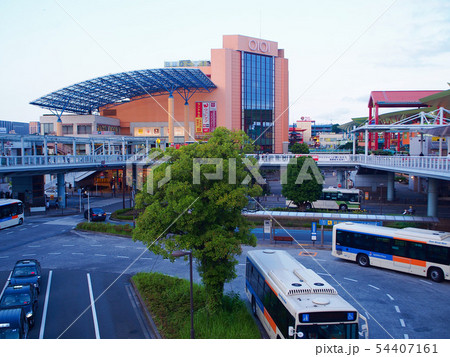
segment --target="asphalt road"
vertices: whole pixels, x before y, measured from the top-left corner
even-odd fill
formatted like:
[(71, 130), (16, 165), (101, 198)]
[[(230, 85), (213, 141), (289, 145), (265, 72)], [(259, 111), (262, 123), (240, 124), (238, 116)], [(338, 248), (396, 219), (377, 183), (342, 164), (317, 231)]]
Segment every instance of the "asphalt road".
[[(129, 278), (139, 271), (156, 271), (189, 279), (189, 266), (187, 261), (179, 259), (172, 263), (147, 251), (142, 244), (126, 238), (73, 231), (76, 223), (83, 220), (81, 215), (65, 217), (28, 217), (23, 226), (17, 226), (0, 231), (0, 286), (4, 284), (15, 261), (28, 257), (40, 260), (44, 272), (36, 323), (30, 334), (30, 338), (90, 338), (146, 338), (149, 334), (129, 285)], [(309, 245), (306, 249), (315, 256), (305, 256), (302, 249), (294, 244), (280, 243), (273, 245), (266, 239), (260, 238), (257, 248), (243, 247), (243, 254), (238, 257), (237, 278), (225, 285), (226, 292), (232, 291), (244, 298), (245, 254), (250, 249), (285, 249), (306, 266), (312, 268), (338, 290), (340, 294), (369, 319), (370, 338), (450, 338), (450, 333), (447, 327), (450, 316), (450, 306), (447, 301), (450, 294), (450, 282), (438, 284), (421, 277), (375, 268), (362, 268), (356, 264), (332, 257), (329, 250), (318, 250)], [(292, 234), (301, 242), (310, 243), (310, 231), (297, 231)], [(111, 212), (120, 202), (105, 207), (107, 212)], [(200, 278), (195, 271), (194, 282), (200, 283)], [(92, 308), (91, 300), (95, 300), (95, 315)], [(330, 232), (326, 232), (326, 243)], [(48, 284), (51, 275), (50, 288)]]

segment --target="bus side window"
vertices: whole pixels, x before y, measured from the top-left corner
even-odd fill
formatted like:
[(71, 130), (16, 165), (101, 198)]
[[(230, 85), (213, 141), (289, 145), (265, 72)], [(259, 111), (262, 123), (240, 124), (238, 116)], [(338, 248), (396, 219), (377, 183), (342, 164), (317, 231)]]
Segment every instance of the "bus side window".
[(392, 247), (392, 254), (395, 255), (404, 257), (407, 256), (406, 242), (401, 240), (395, 239), (394, 240)]
[(376, 240), (376, 251), (380, 252), (380, 253), (392, 255), (391, 243), (392, 239), (380, 237), (377, 237)]
[(329, 192), (325, 192), (324, 195), (324, 200), (331, 200), (331, 193)]
[(420, 243), (412, 242), (408, 242), (410, 258), (420, 260), (426, 260), (426, 252), (424, 244)]
[(437, 263), (441, 264), (450, 265), (450, 252), (448, 247), (443, 247), (432, 245), (427, 245), (427, 256), (428, 256), (427, 260)]

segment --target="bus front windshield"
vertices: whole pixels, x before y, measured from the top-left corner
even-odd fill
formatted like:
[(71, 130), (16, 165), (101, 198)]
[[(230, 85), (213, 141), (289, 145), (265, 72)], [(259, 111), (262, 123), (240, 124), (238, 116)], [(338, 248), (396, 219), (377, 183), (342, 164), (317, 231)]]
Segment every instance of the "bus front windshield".
[(309, 325), (297, 325), (297, 334), (296, 338), (305, 339), (358, 339), (358, 326), (357, 322), (352, 324), (331, 324)]

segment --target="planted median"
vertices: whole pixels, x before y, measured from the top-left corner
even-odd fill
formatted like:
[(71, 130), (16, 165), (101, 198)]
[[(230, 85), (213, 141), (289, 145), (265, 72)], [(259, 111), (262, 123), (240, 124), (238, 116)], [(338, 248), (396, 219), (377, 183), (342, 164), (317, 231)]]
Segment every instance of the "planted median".
[[(170, 339), (190, 339), (190, 281), (153, 272), (154, 273), (139, 273), (134, 276), (133, 280), (162, 337)], [(203, 285), (194, 284), (194, 324), (195, 338), (200, 339), (260, 339), (261, 335), (256, 323), (243, 300), (236, 294), (223, 295), (222, 306), (213, 313), (208, 313), (206, 306), (207, 295)]]

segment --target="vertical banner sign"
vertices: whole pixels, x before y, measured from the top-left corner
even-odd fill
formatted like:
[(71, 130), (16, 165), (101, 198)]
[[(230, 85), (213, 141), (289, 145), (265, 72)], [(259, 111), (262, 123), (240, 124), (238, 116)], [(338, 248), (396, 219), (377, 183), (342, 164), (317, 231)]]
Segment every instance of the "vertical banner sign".
[(210, 131), (210, 103), (208, 102), (203, 102), (202, 105), (202, 109), (203, 127), (203, 133), (209, 133)]
[(270, 234), (271, 228), (272, 228), (271, 223), (272, 223), (271, 220), (264, 220), (264, 233)]
[(216, 102), (210, 102), (210, 130), (211, 132), (214, 131), (217, 126), (217, 117)]
[(311, 239), (313, 242), (316, 241), (317, 237), (317, 222), (312, 222), (311, 233)]
[(195, 133), (198, 134), (202, 133), (202, 126), (203, 122), (202, 117), (202, 102), (196, 102), (195, 105)]

